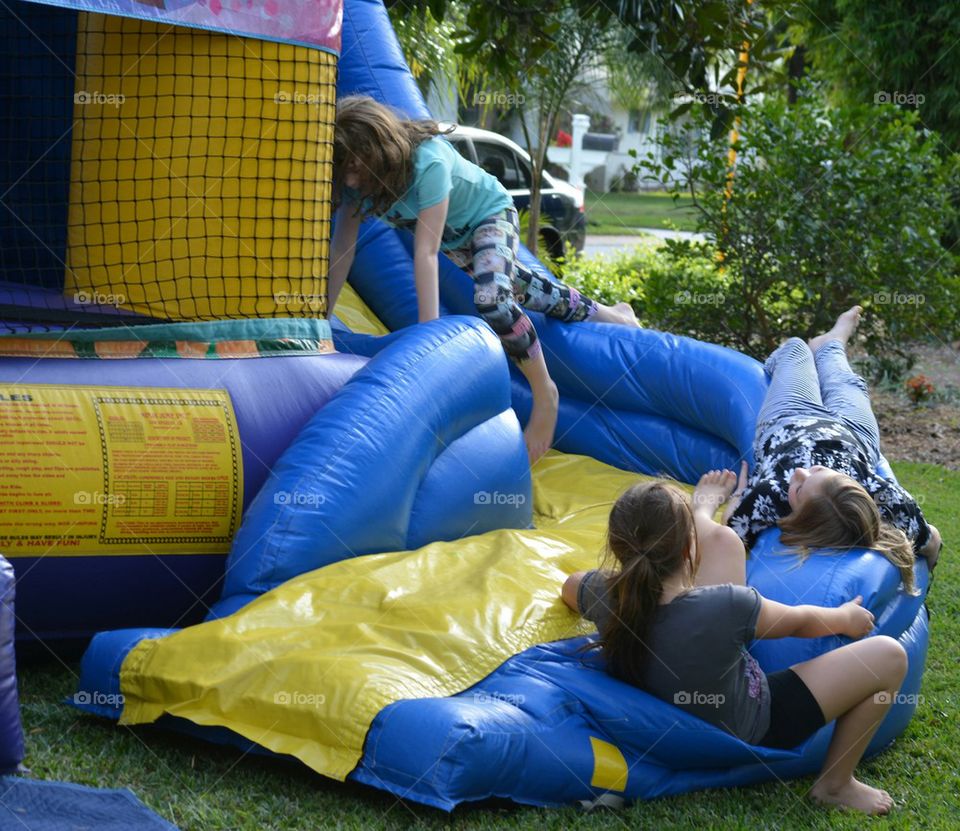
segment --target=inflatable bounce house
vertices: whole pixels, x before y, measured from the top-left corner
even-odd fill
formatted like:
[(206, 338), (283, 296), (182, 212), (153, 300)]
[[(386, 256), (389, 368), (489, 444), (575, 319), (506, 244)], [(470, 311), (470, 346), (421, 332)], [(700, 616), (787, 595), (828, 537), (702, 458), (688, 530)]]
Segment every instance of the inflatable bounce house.
[[(416, 118), (429, 116), (379, 0), (11, 0), (2, 9), (0, 180), (0, 355), (0, 549), (16, 572), (18, 640), (88, 639), (76, 706), (126, 724), (157, 722), (214, 741), (295, 757), (324, 776), (359, 781), (441, 809), (495, 795), (534, 805), (559, 805), (614, 796), (627, 800), (808, 774), (820, 767), (833, 725), (790, 751), (753, 747), (582, 662), (581, 648), (592, 631), (559, 600), (565, 574), (596, 565), (610, 504), (639, 475), (667, 475), (684, 482), (750, 457), (754, 422), (767, 383), (758, 362), (727, 349), (654, 331), (534, 319), (562, 399), (554, 450), (530, 471), (521, 434), (531, 396), (490, 330), (474, 314), (470, 278), (447, 261), (441, 267), (442, 319), (417, 326), (410, 236), (373, 221), (363, 225), (349, 285), (333, 318), (325, 313), (325, 282), (330, 224), (331, 135), (337, 95), (366, 93)], [(895, 570), (875, 552), (800, 558), (780, 546), (773, 531), (750, 554), (748, 581), (774, 600), (834, 605), (862, 593), (882, 632), (901, 639), (911, 659), (905, 694), (919, 690), (927, 645), (925, 564), (917, 564), (921, 596), (903, 594)], [(835, 646), (837, 638), (756, 643), (752, 648), (765, 670), (776, 670)], [(915, 706), (907, 696), (893, 707), (870, 748), (876, 753), (904, 730)], [(11, 654), (0, 651), (3, 673), (13, 674)], [(0, 697), (8, 724), (17, 701)]]

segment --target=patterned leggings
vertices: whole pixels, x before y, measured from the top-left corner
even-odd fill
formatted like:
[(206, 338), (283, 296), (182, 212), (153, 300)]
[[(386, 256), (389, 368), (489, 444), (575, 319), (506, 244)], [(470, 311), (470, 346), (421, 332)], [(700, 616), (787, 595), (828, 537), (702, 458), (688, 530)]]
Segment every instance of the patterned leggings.
[(511, 207), (481, 222), (475, 231), (467, 247), (443, 252), (474, 279), (474, 302), (480, 315), (500, 338), (508, 355), (518, 363), (536, 357), (542, 350), (531, 320), (522, 307), (568, 322), (582, 321), (593, 315), (598, 309), (596, 302), (557, 281), (545, 272), (528, 270), (517, 261), (520, 233), (517, 210)]

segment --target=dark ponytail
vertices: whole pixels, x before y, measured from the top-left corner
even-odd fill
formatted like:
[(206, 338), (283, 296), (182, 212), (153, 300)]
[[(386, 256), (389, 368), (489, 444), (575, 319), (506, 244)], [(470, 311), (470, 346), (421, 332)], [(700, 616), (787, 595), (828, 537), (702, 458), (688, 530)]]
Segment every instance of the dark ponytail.
[(662, 594), (664, 581), (677, 572), (687, 573), (691, 583), (699, 565), (695, 542), (695, 524), (688, 497), (675, 485), (660, 480), (635, 484), (617, 500), (610, 512), (607, 541), (607, 555), (618, 566), (609, 577), (608, 588), (613, 609), (600, 632), (600, 646), (611, 674), (635, 685), (641, 685), (650, 656), (648, 634)]

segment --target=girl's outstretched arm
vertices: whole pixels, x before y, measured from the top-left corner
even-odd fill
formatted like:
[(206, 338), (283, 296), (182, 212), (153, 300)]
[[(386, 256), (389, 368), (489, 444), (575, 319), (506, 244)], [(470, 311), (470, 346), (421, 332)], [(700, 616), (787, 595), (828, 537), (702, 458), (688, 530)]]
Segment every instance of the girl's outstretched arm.
[(714, 516), (719, 508), (730, 496), (736, 483), (736, 475), (730, 470), (713, 470), (703, 475), (696, 486), (692, 499), (692, 507), (696, 531), (696, 542), (700, 557), (699, 568), (695, 576), (695, 584), (700, 586), (730, 583), (741, 585), (745, 584), (745, 550), (742, 542), (734, 530), (715, 521)]
[(859, 596), (835, 608), (807, 605), (791, 606), (763, 598), (754, 636), (758, 639), (773, 639), (787, 637), (811, 638), (838, 635), (858, 639), (868, 634), (874, 628), (874, 615), (862, 606), (862, 597)]
[(350, 202), (344, 202), (338, 209), (329, 253), (327, 315), (331, 314), (335, 308), (339, 295), (346, 280), (353, 262), (358, 231), (362, 218), (356, 214), (357, 206)]
[(439, 318), (438, 254), (443, 235), (449, 199), (443, 201), (424, 209), (419, 213), (415, 232), (414, 249), (414, 266), (415, 282), (418, 304), (418, 319), (420, 323)]

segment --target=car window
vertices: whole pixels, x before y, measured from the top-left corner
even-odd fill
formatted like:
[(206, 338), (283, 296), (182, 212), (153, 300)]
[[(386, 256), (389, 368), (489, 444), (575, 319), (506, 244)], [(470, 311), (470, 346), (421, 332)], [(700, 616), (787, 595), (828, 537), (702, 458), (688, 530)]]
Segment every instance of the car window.
[(477, 153), (480, 167), (497, 178), (506, 189), (520, 189), (528, 187), (528, 178), (521, 173), (516, 156), (511, 149), (499, 144), (475, 141), (474, 145)]
[[(515, 154), (516, 160), (521, 182), (520, 187), (528, 189), (531, 187), (532, 179), (532, 173), (530, 163), (524, 158)], [(541, 188), (545, 187), (544, 186), (543, 182), (541, 182)]]

